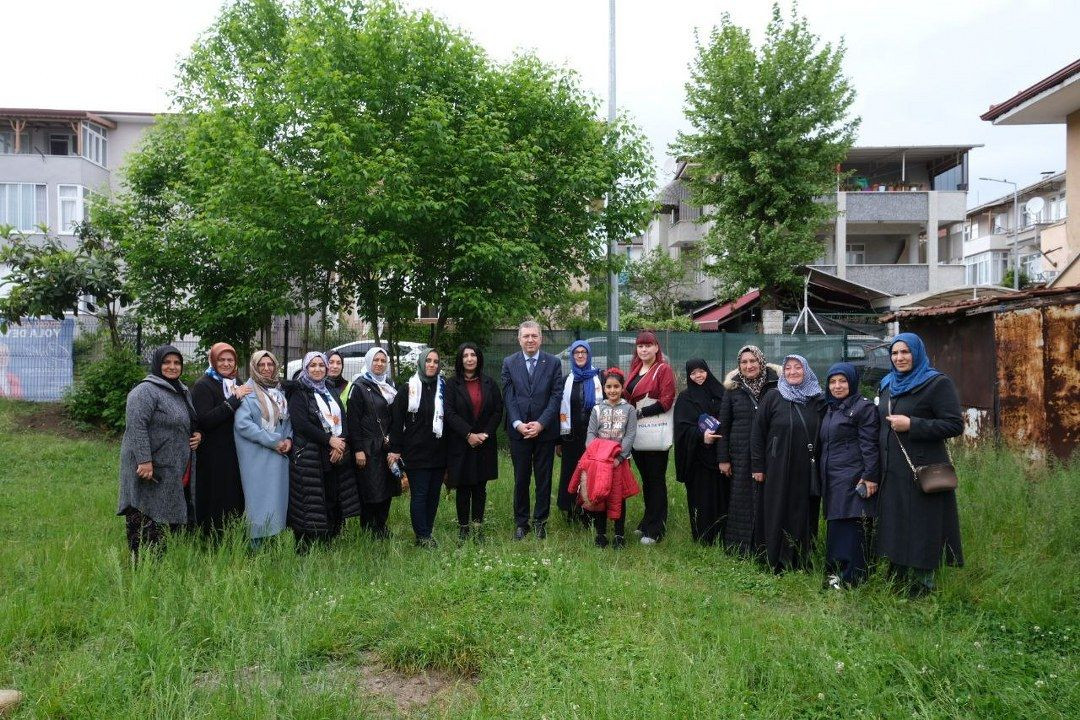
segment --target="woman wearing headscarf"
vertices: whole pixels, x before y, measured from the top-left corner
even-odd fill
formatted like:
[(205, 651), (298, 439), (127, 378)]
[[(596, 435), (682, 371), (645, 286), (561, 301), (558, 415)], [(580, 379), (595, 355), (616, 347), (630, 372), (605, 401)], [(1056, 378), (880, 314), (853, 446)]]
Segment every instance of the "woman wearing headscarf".
[(592, 366), (591, 346), (587, 341), (578, 340), (570, 345), (571, 372), (565, 377), (560, 408), (560, 442), (555, 448), (561, 458), (560, 481), (558, 490), (557, 505), (564, 515), (568, 523), (579, 522), (586, 527), (589, 523), (589, 519), (568, 489), (574, 471), (585, 450), (586, 435), (592, 408), (603, 402), (604, 397), (598, 369)]
[(816, 532), (820, 502), (819, 476), (816, 468), (818, 435), (825, 404), (817, 378), (803, 356), (787, 355), (776, 390), (769, 391), (762, 399), (751, 434), (751, 469), (753, 479), (762, 485), (756, 524), (761, 531), (759, 541), (768, 565), (775, 572), (806, 567)]
[(200, 481), (194, 496), (195, 519), (203, 533), (219, 535), (228, 520), (240, 517), (244, 510), (244, 498), (236, 452), (233, 428), (234, 416), (244, 397), (252, 392), (250, 387), (237, 383), (237, 354), (233, 347), (225, 342), (213, 344), (209, 352), (209, 365), (204, 374), (191, 388), (191, 398), (197, 414), (199, 428), (203, 435), (203, 442), (197, 457), (197, 468)]
[(675, 403), (674, 422), (674, 443), (676, 479), (685, 485), (691, 532), (694, 541), (706, 545), (712, 545), (721, 537), (724, 520), (727, 512), (728, 490), (728, 479), (720, 474), (715, 444), (720, 432), (703, 426), (704, 416), (716, 420), (720, 413), (724, 389), (703, 359), (695, 358), (686, 362), (687, 387), (678, 397)]
[(391, 470), (386, 460), (389, 450), (388, 436), (391, 425), (391, 406), (397, 394), (393, 381), (388, 352), (376, 345), (367, 351), (364, 360), (364, 371), (353, 379), (347, 400), (347, 410), (349, 434), (361, 500), (360, 527), (377, 538), (386, 540), (390, 535), (387, 524), (392, 498), (402, 494), (401, 481)]
[(727, 551), (741, 555), (751, 554), (758, 545), (755, 529), (756, 513), (761, 487), (751, 478), (750, 459), (751, 432), (762, 397), (777, 385), (780, 366), (767, 364), (761, 349), (751, 344), (740, 348), (737, 358), (738, 367), (727, 374), (724, 384), (725, 391), (718, 418), (721, 425), (717, 448), (720, 472), (730, 479), (728, 511), (724, 532), (724, 543)]
[[(641, 331), (636, 338), (636, 353), (630, 367), (625, 390), (625, 397), (636, 409), (638, 419), (651, 417), (665, 413), (672, 408), (676, 395), (675, 377), (672, 368), (665, 360), (655, 334), (650, 331)], [(652, 545), (661, 540), (665, 534), (668, 511), (666, 476), (670, 448), (662, 450), (633, 450), (633, 457), (641, 478), (644, 513), (636, 531), (641, 534), (641, 545)]]
[(289, 492), (289, 455), (292, 445), (292, 425), (289, 418), (287, 402), (279, 381), (277, 360), (270, 351), (261, 350), (254, 353), (249, 362), (249, 379), (246, 385), (252, 390), (242, 401), (236, 412), (233, 429), (245, 505), (245, 511), (253, 546), (259, 545), (264, 538), (275, 536), (284, 529), (287, 515)]
[(344, 357), (338, 350), (331, 350), (327, 355), (327, 359), (328, 369), (325, 381), (326, 386), (337, 391), (339, 395), (344, 389), (347, 384), (347, 380), (344, 376)]
[(828, 406), (820, 428), (820, 468), (827, 525), (826, 552), (829, 576), (826, 581), (827, 587), (838, 588), (859, 585), (867, 576), (867, 559), (873, 519), (876, 513), (875, 495), (879, 480), (878, 416), (876, 407), (860, 394), (856, 368), (851, 363), (841, 362), (830, 367), (826, 376), (826, 400)]
[(327, 359), (321, 352), (309, 352), (304, 357), (302, 370), (288, 400), (288, 410), (293, 428), (293, 444), (290, 468), (289, 506), (287, 523), (297, 538), (297, 552), (306, 553), (314, 542), (327, 542), (339, 534), (346, 518), (360, 514), (360, 500), (347, 438), (347, 422), (337, 393), (325, 385)]
[(459, 526), (459, 539), (464, 541), (472, 534), (475, 540), (482, 540), (488, 481), (498, 477), (497, 431), (503, 410), (502, 397), (495, 380), (483, 374), (483, 353), (475, 343), (467, 342), (459, 346), (455, 359), (455, 375), (446, 382), (445, 423), (449, 431), (447, 446), (447, 487), (456, 488), (456, 507)]
[(422, 364), (408, 382), (400, 386), (392, 407), (392, 419), (390, 431), (390, 452), (386, 461), (393, 467), (400, 459), (407, 475), (411, 494), (410, 513), (417, 546), (433, 549), (437, 544), (432, 534), (439, 502), (439, 492), (447, 466), (446, 435), (444, 431), (445, 383), (440, 374), (440, 354), (434, 349), (428, 351)]
[(164, 345), (154, 351), (150, 361), (150, 374), (128, 393), (126, 405), (126, 424), (121, 446), (118, 515), (125, 516), (127, 541), (134, 560), (142, 546), (153, 547), (162, 541), (166, 529), (177, 529), (187, 524), (190, 517), (190, 490), (195, 480), (194, 456), (203, 436), (197, 429), (197, 417), (187, 388), (180, 380), (183, 368), (183, 356), (174, 346)]
[(932, 367), (921, 338), (912, 333), (901, 333), (894, 338), (890, 348), (892, 371), (881, 381), (877, 408), (882, 419), (879, 435), (882, 477), (878, 498), (877, 554), (889, 560), (893, 574), (906, 583), (912, 595), (921, 595), (933, 589), (935, 570), (943, 563), (962, 567), (963, 559), (955, 490), (927, 494), (916, 483), (912, 466), (950, 462), (945, 440), (962, 434), (963, 422), (956, 387), (950, 378)]

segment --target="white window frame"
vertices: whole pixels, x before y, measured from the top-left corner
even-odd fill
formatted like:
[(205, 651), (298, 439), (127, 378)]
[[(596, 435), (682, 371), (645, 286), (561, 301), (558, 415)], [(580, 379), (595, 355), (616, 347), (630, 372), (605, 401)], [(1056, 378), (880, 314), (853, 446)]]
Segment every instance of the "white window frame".
[(82, 122), (83, 157), (93, 163), (103, 167), (107, 167), (108, 155), (108, 140), (107, 131), (104, 127), (91, 122)]
[[(846, 265), (850, 266), (857, 265), (865, 265), (865, 251), (866, 253), (865, 243), (846, 243), (845, 255)], [(860, 259), (853, 260), (853, 256)]]
[[(74, 235), (74, 223), (85, 221), (86, 201), (89, 197), (89, 191), (83, 186), (71, 184), (57, 184), (57, 233), (63, 235)], [(73, 223), (71, 227), (66, 228), (64, 222), (64, 203), (74, 201)], [(68, 188), (75, 188), (74, 197), (63, 198), (62, 190)]]
[[(0, 219), (0, 223), (12, 225), (18, 231), (22, 233), (39, 233), (38, 224), (48, 225), (49, 212), (47, 186), (41, 183), (4, 182), (0, 184), (0, 207), (6, 208), (8, 201), (8, 194), (12, 188), (18, 188), (17, 192), (22, 193), (22, 187), (33, 187), (34, 203), (33, 219), (29, 226), (20, 227), (15, 223), (10, 223)], [(39, 193), (37, 188), (41, 188), (40, 196), (43, 200), (43, 207), (38, 207)], [(25, 218), (18, 218), (24, 221)]]

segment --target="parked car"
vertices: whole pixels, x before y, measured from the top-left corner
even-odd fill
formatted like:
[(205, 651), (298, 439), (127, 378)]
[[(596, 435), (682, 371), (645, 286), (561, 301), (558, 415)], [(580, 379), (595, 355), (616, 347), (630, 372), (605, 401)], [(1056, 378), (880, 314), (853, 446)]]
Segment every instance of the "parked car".
[(892, 368), (889, 353), (889, 343), (884, 340), (870, 336), (849, 336), (847, 345), (846, 360), (856, 367), (859, 373), (861, 384), (876, 387), (881, 380)]
[[(602, 371), (613, 365), (608, 359), (607, 336), (600, 336), (583, 339), (591, 346), (593, 367)], [(636, 352), (636, 335), (620, 336), (618, 340), (619, 351), (616, 365), (625, 371), (629, 368), (630, 363)], [(572, 364), (568, 346), (558, 354), (564, 375), (568, 374), (571, 370)]]
[[(364, 371), (363, 359), (366, 354), (376, 343), (372, 340), (358, 340), (330, 349), (341, 353), (344, 360), (343, 376), (349, 381), (356, 375)], [(395, 370), (403, 364), (417, 365), (422, 355), (428, 348), (426, 344), (411, 342), (399, 342), (400, 355)], [(301, 371), (302, 357), (289, 361), (286, 370), (286, 378), (295, 379)]]

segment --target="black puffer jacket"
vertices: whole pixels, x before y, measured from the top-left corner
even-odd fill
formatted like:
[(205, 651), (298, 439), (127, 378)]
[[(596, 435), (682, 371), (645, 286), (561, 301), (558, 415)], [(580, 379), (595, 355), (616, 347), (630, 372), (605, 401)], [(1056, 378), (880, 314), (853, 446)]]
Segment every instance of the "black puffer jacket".
[[(296, 531), (311, 534), (337, 534), (345, 518), (360, 514), (360, 499), (353, 468), (352, 452), (347, 449), (341, 462), (334, 466), (330, 461), (330, 433), (323, 429), (313, 390), (298, 385), (293, 388), (288, 401), (293, 430), (293, 446), (290, 456), (290, 480), (287, 525)], [(342, 436), (348, 438), (347, 424)], [(331, 394), (337, 399), (337, 392), (330, 389)]]
[[(755, 544), (755, 516), (760, 488), (751, 478), (750, 462), (751, 432), (759, 401), (755, 401), (752, 395), (738, 380), (738, 370), (732, 370), (726, 377), (724, 382), (725, 392), (722, 400), (719, 418), (722, 436), (716, 444), (718, 463), (732, 463), (731, 489), (724, 543), (729, 550), (745, 554), (751, 552)], [(771, 364), (766, 367), (766, 381), (758, 398), (763, 398), (768, 390), (776, 387), (780, 368)]]

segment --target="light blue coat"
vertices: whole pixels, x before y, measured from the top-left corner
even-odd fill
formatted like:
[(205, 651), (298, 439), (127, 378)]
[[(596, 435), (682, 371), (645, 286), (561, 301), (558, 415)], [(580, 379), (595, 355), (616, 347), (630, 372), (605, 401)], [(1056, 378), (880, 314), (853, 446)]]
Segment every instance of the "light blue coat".
[[(233, 427), (245, 503), (245, 510), (252, 538), (270, 537), (277, 534), (285, 528), (288, 505), (289, 479), (289, 458), (277, 452), (277, 444), (292, 436), (291, 422), (287, 417), (274, 428), (264, 429), (262, 413), (255, 391), (243, 399), (235, 414)], [(248, 385), (253, 387), (252, 381), (248, 381)]]

